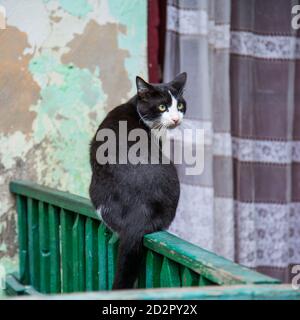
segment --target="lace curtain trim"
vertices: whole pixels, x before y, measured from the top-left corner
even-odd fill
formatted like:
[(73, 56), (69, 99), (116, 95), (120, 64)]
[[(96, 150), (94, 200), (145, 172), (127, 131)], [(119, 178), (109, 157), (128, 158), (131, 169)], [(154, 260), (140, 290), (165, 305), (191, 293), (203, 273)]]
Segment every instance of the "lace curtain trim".
[(250, 32), (238, 31), (231, 31), (231, 53), (248, 56), (252, 56), (257, 58), (274, 59), (300, 59), (300, 39), (290, 36), (282, 36), (262, 35), (254, 34)]

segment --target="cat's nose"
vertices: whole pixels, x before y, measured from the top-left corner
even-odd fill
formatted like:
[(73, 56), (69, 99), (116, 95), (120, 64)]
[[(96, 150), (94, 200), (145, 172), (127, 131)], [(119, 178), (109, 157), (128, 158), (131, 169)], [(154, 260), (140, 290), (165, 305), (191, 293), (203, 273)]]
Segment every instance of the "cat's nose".
[(171, 119), (174, 123), (176, 125), (177, 125), (179, 121), (179, 117), (177, 116), (172, 116)]

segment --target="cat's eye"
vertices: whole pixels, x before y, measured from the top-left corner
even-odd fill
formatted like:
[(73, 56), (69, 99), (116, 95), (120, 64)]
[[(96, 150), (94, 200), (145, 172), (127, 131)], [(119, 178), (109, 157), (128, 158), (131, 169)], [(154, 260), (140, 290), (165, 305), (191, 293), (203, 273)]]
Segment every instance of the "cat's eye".
[(181, 103), (179, 103), (177, 107), (178, 110), (180, 111), (184, 109), (184, 105)]
[(162, 112), (166, 111), (166, 109), (167, 109), (165, 105), (159, 105), (158, 108), (158, 110)]

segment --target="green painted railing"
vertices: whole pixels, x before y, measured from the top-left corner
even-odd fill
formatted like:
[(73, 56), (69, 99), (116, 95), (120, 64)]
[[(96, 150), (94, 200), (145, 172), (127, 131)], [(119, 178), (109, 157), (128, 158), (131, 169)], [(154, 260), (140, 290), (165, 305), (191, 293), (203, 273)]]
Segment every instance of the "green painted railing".
[[(19, 257), (20, 261), (19, 276), (9, 275), (7, 282), (8, 292), (18, 294), (57, 293), (64, 293), (105, 290), (111, 290), (115, 272), (118, 246), (118, 237), (107, 228), (99, 219), (88, 199), (45, 187), (27, 181), (15, 181), (10, 183), (10, 190), (16, 197), (16, 208), (18, 216)], [(194, 245), (166, 232), (158, 232), (144, 236), (144, 252), (143, 265), (137, 283), (137, 288), (183, 287), (217, 285), (265, 284), (275, 284), (279, 281), (241, 266)]]
[(300, 300), (300, 290), (293, 290), (289, 284), (285, 284), (269, 285), (261, 284), (259, 285), (242, 285), (220, 286), (191, 287), (179, 288), (163, 288), (130, 290), (126, 290), (91, 292), (77, 293), (54, 295), (38, 295), (31, 292), (30, 296), (15, 298), (18, 299), (36, 299), (65, 300), (168, 300), (172, 299), (179, 300)]

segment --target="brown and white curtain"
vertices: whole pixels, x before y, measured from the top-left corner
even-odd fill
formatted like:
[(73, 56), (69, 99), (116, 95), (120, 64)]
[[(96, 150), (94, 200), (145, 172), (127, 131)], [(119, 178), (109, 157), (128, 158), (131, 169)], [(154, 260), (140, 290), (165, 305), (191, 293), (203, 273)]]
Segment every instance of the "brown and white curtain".
[(300, 61), (300, 33), (291, 28), (291, 8), (300, 2), (296, 0), (169, 0), (167, 10), (167, 28), (164, 77), (166, 81), (181, 71), (188, 71), (188, 81), (185, 95), (188, 105), (185, 127), (205, 128), (205, 161), (204, 172), (199, 176), (186, 176), (182, 166), (178, 166), (182, 189), (177, 216), (170, 230), (184, 238), (245, 265), (287, 281), (289, 277), (288, 266), (300, 262)]

